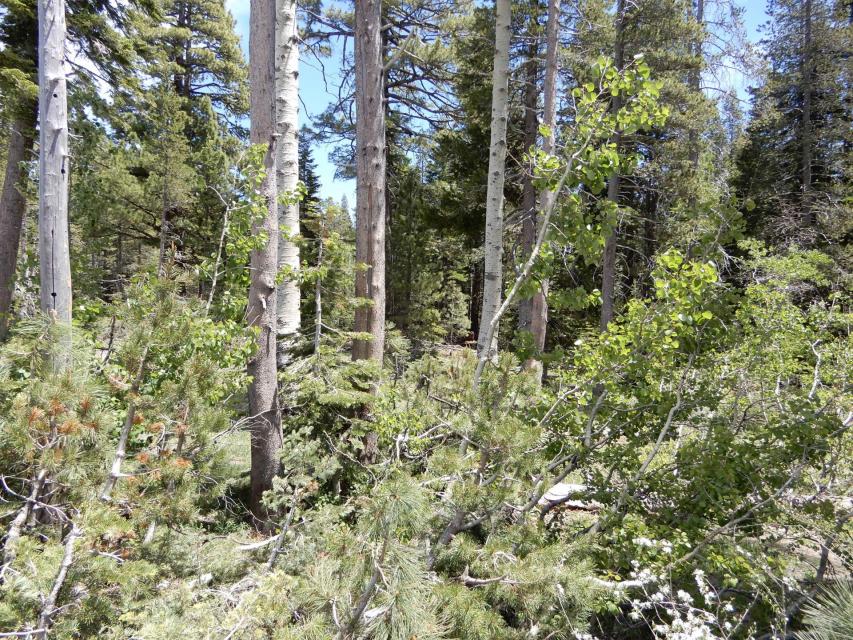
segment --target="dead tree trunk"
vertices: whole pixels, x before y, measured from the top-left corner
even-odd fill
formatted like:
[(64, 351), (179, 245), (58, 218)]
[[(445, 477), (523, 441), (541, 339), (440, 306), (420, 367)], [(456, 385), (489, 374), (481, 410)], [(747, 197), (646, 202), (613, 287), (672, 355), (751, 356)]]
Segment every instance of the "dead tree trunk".
[(65, 0), (38, 0), (39, 47), (39, 91), (40, 125), (39, 236), (40, 294), (42, 311), (64, 325), (71, 325), (72, 297), (68, 224), (68, 187), (69, 165), (66, 80), (64, 64), (66, 40)]

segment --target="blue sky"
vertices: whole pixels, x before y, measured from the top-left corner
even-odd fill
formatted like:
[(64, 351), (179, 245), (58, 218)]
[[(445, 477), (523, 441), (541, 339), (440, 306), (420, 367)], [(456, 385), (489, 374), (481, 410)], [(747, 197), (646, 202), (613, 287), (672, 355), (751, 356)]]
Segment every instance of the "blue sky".
[[(309, 124), (311, 119), (321, 113), (335, 97), (331, 92), (335, 90), (339, 79), (338, 74), (340, 51), (324, 62), (326, 78), (324, 83), (323, 75), (316, 61), (311, 57), (303, 55), (300, 66), (300, 96), (302, 103), (300, 110), (300, 125)], [(335, 168), (328, 158), (331, 147), (318, 146), (313, 150), (322, 186), (321, 193), (323, 197), (331, 197), (337, 200), (346, 195), (352, 207), (355, 203), (355, 185), (353, 180), (338, 180), (334, 178)], [(760, 36), (757, 28), (767, 20), (764, 0), (739, 0), (736, 4), (744, 8), (744, 21), (749, 38), (756, 43)], [(226, 0), (226, 5), (236, 19), (238, 32), (245, 52), (248, 45), (249, 17), (249, 0)], [(737, 89), (739, 94), (744, 98), (747, 81), (736, 72), (726, 80), (731, 86)]]

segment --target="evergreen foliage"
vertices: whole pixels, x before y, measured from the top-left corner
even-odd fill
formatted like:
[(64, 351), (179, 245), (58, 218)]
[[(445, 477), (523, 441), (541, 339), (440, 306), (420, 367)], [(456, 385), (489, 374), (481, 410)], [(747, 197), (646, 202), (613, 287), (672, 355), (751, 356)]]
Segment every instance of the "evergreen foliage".
[[(772, 0), (750, 112), (745, 120), (732, 93), (707, 90), (717, 68), (750, 62), (737, 7), (723, 3), (676, 0), (629, 1), (619, 30), (612, 1), (584, 0), (562, 7), (557, 127), (531, 137), (529, 91), (538, 87), (546, 5), (513, 1), (506, 170), (503, 307), (496, 358), (479, 358), (473, 349), (480, 315), (495, 20), (491, 4), (460, 2), (383, 2), (387, 137), (387, 338), (383, 361), (352, 359), (352, 344), (370, 337), (355, 330), (356, 233), (348, 202), (330, 199), (314, 154), (337, 141), (338, 178), (352, 174), (353, 74), (347, 48), (341, 62), (339, 99), (299, 133), (299, 172), (300, 248), (301, 332), (277, 375), (282, 445), (279, 471), (262, 501), (270, 520), (261, 528), (250, 512), (251, 416), (246, 391), (260, 329), (246, 327), (251, 253), (268, 240), (255, 224), (264, 213), (264, 146), (247, 144), (247, 69), (225, 0), (69, 1), (70, 240), (75, 319), (70, 329), (38, 314), (36, 223), (26, 218), (13, 278), (15, 298), (9, 336), (0, 339), (0, 637), (137, 639), (552, 640), (837, 640), (853, 636), (853, 510), (850, 255), (850, 3), (837, 0)], [(15, 122), (36, 99), (36, 2), (0, 0), (0, 169), (5, 169)], [(300, 2), (301, 45), (322, 58), (350, 40), (353, 14), (345, 3)], [(518, 303), (548, 282), (548, 337), (542, 354), (512, 320)], [(597, 311), (605, 242), (618, 230), (615, 318), (600, 331)], [(554, 193), (554, 206), (536, 201), (538, 244), (525, 254), (520, 239), (524, 188)], [(625, 65), (611, 60), (617, 36), (623, 39)], [(70, 343), (69, 367), (59, 366), (55, 351)], [(607, 185), (618, 174), (623, 188), (608, 200)], [(551, 132), (558, 142), (551, 154), (539, 144)], [(30, 179), (37, 174), (29, 157), (21, 164)], [(21, 188), (31, 210), (37, 189)], [(527, 365), (540, 357), (545, 374)]]

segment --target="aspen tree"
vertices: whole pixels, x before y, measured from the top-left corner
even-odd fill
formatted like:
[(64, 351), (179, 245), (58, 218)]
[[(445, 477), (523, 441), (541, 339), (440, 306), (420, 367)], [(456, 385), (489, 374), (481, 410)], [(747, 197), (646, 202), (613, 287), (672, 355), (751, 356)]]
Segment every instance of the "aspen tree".
[(277, 182), (279, 196), (278, 215), (280, 234), (278, 250), (278, 270), (285, 273), (277, 288), (277, 346), (279, 367), (283, 364), (301, 326), (300, 305), (300, 287), (298, 277), (300, 265), (300, 253), (296, 238), (299, 233), (299, 205), (295, 198), (299, 177), (298, 136), (299, 58), (296, 0), (278, 0), (277, 19), (281, 22), (277, 29), (276, 56), (276, 82)]
[[(485, 240), (485, 259), (482, 307), (477, 349), (479, 357), (497, 355), (497, 331), (490, 331), (491, 322), (501, 305), (503, 257), (503, 219), (505, 168), (507, 141), (509, 54), (511, 30), (511, 8), (509, 0), (496, 0), (496, 24), (493, 72), (490, 148), (487, 189)], [(493, 336), (488, 339), (489, 332)]]

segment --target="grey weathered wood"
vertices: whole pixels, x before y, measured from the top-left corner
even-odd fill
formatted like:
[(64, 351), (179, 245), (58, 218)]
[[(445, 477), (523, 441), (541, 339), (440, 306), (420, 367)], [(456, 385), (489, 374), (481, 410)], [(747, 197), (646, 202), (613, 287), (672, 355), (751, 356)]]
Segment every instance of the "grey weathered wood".
[(70, 165), (68, 145), (67, 98), (65, 67), (66, 28), (64, 0), (38, 0), (39, 47), (39, 115), (40, 125), (39, 148), (40, 181), (39, 186), (39, 253), (41, 310), (63, 324), (71, 324), (72, 296), (68, 223), (68, 184)]

